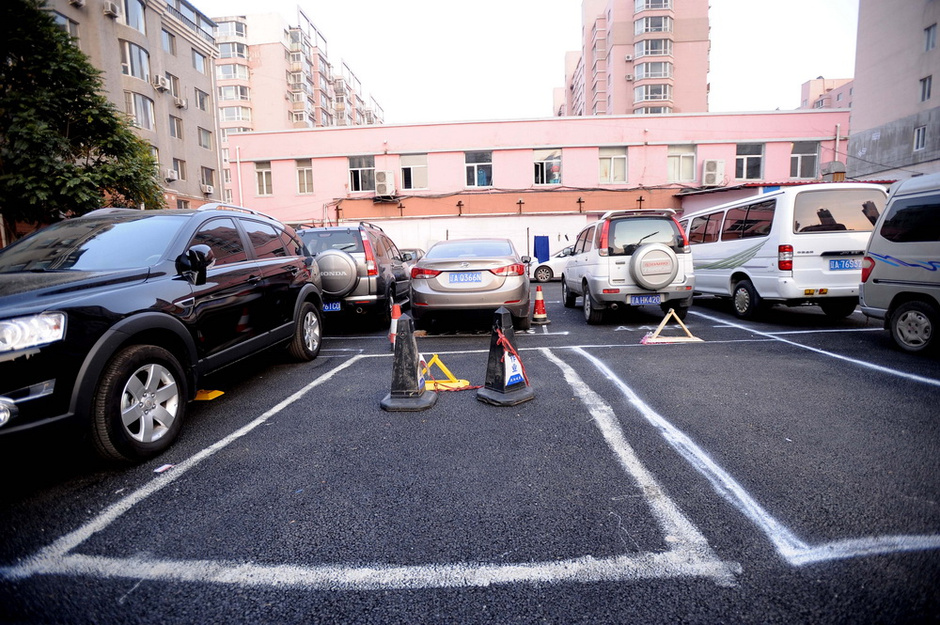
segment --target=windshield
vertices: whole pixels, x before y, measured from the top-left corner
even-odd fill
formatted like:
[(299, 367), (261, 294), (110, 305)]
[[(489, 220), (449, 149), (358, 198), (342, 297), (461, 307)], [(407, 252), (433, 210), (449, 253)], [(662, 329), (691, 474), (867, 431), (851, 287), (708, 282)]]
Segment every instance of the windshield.
[(362, 239), (359, 230), (326, 230), (322, 231), (306, 231), (299, 233), (309, 254), (314, 256), (323, 251), (333, 249), (351, 253), (364, 251)]
[(660, 217), (633, 217), (625, 219), (615, 219), (610, 222), (609, 243), (609, 254), (614, 255), (632, 255), (639, 246), (648, 243), (660, 243), (674, 248), (683, 241), (677, 225), (672, 219)]
[(189, 215), (143, 215), (132, 220), (108, 218), (77, 218), (52, 225), (0, 251), (0, 273), (71, 270), (78, 271), (102, 271), (146, 267), (159, 261)]
[(806, 191), (798, 194), (794, 201), (794, 233), (838, 232), (842, 231), (871, 232), (879, 215), (884, 208), (886, 201), (885, 195), (875, 190), (859, 189), (849, 190), (834, 189), (830, 190)]
[(424, 258), (433, 260), (438, 259), (513, 256), (515, 251), (508, 240), (456, 240), (436, 243), (427, 253)]

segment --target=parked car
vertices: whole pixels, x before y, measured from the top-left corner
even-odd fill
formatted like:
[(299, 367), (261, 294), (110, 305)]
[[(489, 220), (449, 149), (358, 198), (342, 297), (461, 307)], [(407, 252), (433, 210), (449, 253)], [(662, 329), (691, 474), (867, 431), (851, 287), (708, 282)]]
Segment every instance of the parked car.
[(866, 316), (882, 320), (898, 346), (908, 352), (936, 351), (940, 342), (937, 334), (940, 329), (940, 173), (900, 181), (891, 188), (887, 206), (876, 223), (862, 262), (860, 292), (861, 309)]
[(529, 315), (529, 283), (526, 264), (531, 260), (528, 256), (520, 257), (509, 239), (479, 238), (441, 241), (433, 245), (426, 254), (411, 270), (411, 311), (417, 327), (425, 327), (435, 315), (456, 311), (494, 311), (504, 306), (511, 312), (515, 330), (529, 330), (531, 322)]
[(625, 210), (608, 212), (599, 220), (588, 225), (579, 233), (562, 278), (562, 296), (565, 307), (575, 307), (577, 296), (582, 296), (585, 321), (590, 324), (602, 323), (606, 311), (626, 306), (659, 305), (664, 312), (672, 308), (680, 319), (684, 319), (692, 302), (694, 282), (692, 257), (685, 233), (677, 222), (671, 209), (656, 210)]
[(538, 282), (544, 283), (561, 276), (575, 246), (571, 245), (564, 248), (543, 262), (533, 263), (529, 266), (534, 268), (531, 272), (532, 277)]
[(126, 461), (142, 460), (164, 451), (178, 436), (189, 400), (193, 399), (203, 376), (268, 348), (285, 345), (291, 356), (304, 362), (316, 358), (321, 346), (321, 296), (313, 262), (292, 229), (262, 214), (212, 203), (198, 210), (162, 210), (104, 209), (46, 227), (0, 251), (0, 436), (70, 419), (81, 424), (102, 457)]
[(303, 241), (309, 254), (314, 256), (319, 267), (324, 297), (323, 311), (332, 314), (346, 313), (371, 315), (379, 326), (390, 326), (393, 304), (406, 302), (410, 283), (410, 267), (395, 244), (380, 227), (365, 222), (354, 225), (302, 229), (297, 232)]

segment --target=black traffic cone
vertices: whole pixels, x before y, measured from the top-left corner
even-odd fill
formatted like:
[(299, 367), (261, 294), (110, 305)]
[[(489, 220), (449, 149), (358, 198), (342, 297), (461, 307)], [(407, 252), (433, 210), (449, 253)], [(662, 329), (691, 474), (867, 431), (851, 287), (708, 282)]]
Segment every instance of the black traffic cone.
[(414, 412), (428, 409), (436, 403), (438, 393), (427, 390), (423, 374), (415, 336), (413, 319), (407, 314), (403, 314), (398, 320), (394, 351), (393, 375), (390, 393), (379, 403), (385, 411), (397, 411)]
[(495, 311), (485, 382), (484, 386), (477, 391), (477, 400), (497, 406), (510, 406), (519, 404), (534, 398), (534, 391), (529, 385), (525, 371), (516, 349), (511, 314), (504, 306)]

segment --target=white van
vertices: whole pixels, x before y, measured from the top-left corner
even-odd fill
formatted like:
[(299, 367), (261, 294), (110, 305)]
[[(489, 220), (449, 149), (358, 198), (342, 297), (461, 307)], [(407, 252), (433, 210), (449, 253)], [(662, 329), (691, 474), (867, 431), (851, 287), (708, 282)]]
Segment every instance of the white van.
[(795, 305), (816, 304), (828, 317), (841, 318), (850, 315), (857, 307), (863, 254), (875, 223), (886, 203), (886, 191), (882, 185), (861, 183), (819, 183), (789, 187), (683, 215), (680, 222), (686, 230), (692, 247), (696, 279), (695, 292), (731, 298), (734, 313), (742, 319), (754, 319), (764, 309), (775, 304)]
[(867, 316), (883, 320), (897, 345), (908, 352), (934, 351), (940, 344), (937, 333), (940, 328), (940, 173), (912, 178), (897, 183), (891, 188), (888, 204), (871, 237), (863, 262), (860, 295), (861, 310)]

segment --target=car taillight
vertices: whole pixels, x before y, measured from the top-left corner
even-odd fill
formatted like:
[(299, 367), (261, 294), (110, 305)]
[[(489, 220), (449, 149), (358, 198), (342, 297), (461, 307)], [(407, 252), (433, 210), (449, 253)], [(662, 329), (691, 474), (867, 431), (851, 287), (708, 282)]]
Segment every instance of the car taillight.
[(678, 228), (682, 239), (682, 252), (686, 253), (690, 252), (689, 241), (684, 229), (679, 223), (674, 216), (672, 219)]
[(420, 267), (413, 267), (411, 271), (411, 279), (429, 279), (437, 277), (441, 272), (436, 270), (428, 269)]
[(862, 259), (861, 281), (862, 283), (866, 283), (868, 280), (876, 264), (874, 259), (870, 257), (866, 256)]
[(602, 224), (597, 244), (598, 252), (598, 256), (608, 256), (609, 250), (609, 231), (610, 221), (606, 219)]
[(778, 268), (782, 271), (793, 271), (793, 246), (789, 245), (778, 245)]
[(527, 274), (525, 264), (517, 263), (515, 264), (488, 270), (492, 273), (499, 276), (519, 276)]
[(363, 245), (365, 256), (365, 260), (367, 271), (367, 276), (378, 276), (378, 270), (373, 250), (367, 235), (363, 231), (361, 234), (363, 241)]

